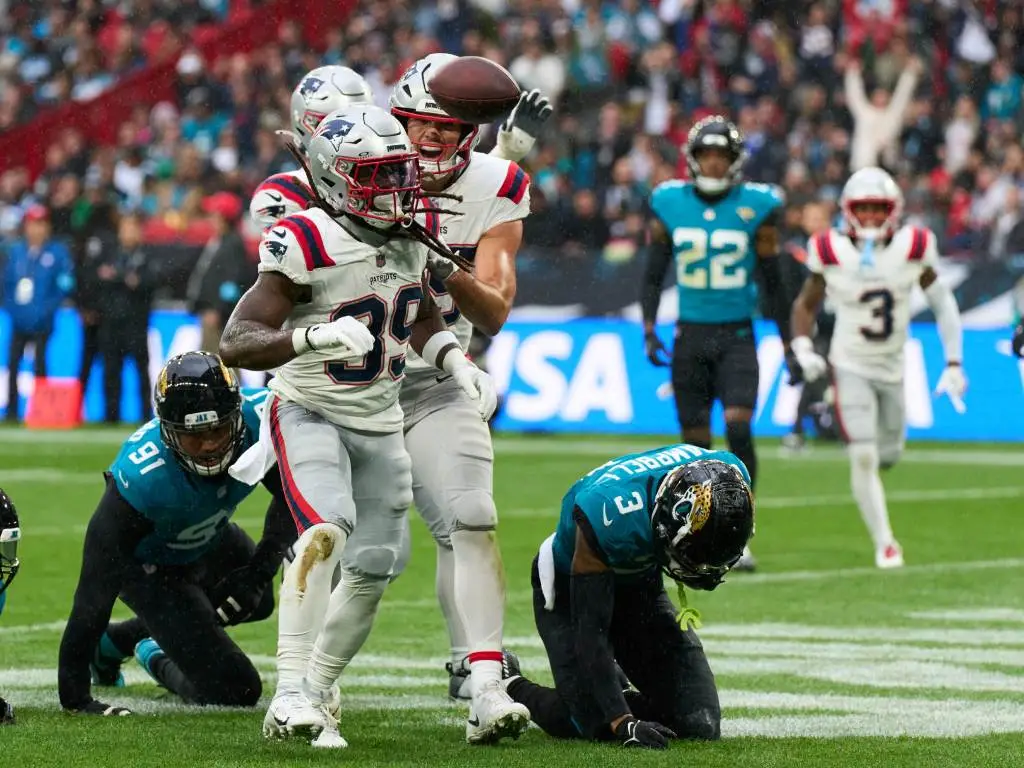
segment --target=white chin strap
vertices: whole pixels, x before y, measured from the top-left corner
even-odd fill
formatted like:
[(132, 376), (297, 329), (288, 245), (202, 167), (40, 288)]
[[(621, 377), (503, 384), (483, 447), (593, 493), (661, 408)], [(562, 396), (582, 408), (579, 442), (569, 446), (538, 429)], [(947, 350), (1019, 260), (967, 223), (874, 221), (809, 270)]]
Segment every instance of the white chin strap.
[(698, 190), (707, 194), (720, 194), (726, 191), (730, 185), (728, 178), (715, 178), (699, 175), (695, 178), (695, 184)]

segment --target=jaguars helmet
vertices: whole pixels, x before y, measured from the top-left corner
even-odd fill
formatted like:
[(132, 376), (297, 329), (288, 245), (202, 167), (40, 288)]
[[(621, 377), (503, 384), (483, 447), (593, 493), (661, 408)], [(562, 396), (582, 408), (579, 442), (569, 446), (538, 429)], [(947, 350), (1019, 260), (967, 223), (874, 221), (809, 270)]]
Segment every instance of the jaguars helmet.
[(348, 67), (333, 65), (315, 68), (304, 76), (292, 93), (290, 107), (293, 132), (298, 136), (303, 148), (307, 147), (310, 139), (322, 120), (330, 113), (353, 104), (373, 104), (373, 95), (371, 87), (363, 77)]
[[(698, 121), (689, 131), (684, 148), (685, 159), (691, 176), (698, 190), (708, 195), (721, 195), (741, 181), (743, 168), (749, 155), (745, 147), (743, 134), (735, 124), (720, 115), (713, 115)], [(699, 162), (699, 156), (702, 151), (709, 148), (725, 149), (733, 159), (724, 178), (714, 178), (702, 174)]]
[(2, 597), (7, 588), (17, 575), (20, 565), (17, 555), (19, 541), (21, 537), (18, 515), (13, 503), (7, 493), (0, 489), (0, 597)]
[(240, 389), (234, 376), (217, 355), (205, 352), (193, 351), (171, 358), (159, 373), (155, 389), (156, 410), (162, 439), (185, 469), (199, 476), (210, 477), (223, 474), (235, 459), (241, 447), (244, 436)]
[[(429, 81), (445, 66), (458, 58), (454, 54), (434, 53), (417, 61), (401, 76), (388, 99), (392, 114), (399, 118), (407, 128), (409, 118), (458, 125), (462, 129), (457, 145), (420, 142), (414, 146), (419, 155), (419, 162), (422, 173), (426, 176), (434, 178), (447, 177), (465, 168), (470, 161), (473, 152), (480, 140), (478, 125), (461, 121), (448, 114), (436, 103), (428, 88)], [(443, 159), (450, 153), (450, 157)]]
[(712, 590), (722, 582), (726, 574), (740, 558), (754, 528), (754, 509), (751, 491), (739, 470), (733, 465), (717, 460), (699, 460), (673, 469), (663, 480), (656, 494), (652, 512), (652, 525), (662, 570), (672, 579), (694, 589)]
[[(890, 174), (878, 167), (865, 167), (852, 174), (844, 186), (840, 198), (840, 206), (846, 226), (846, 234), (852, 238), (864, 241), (869, 240), (886, 240), (891, 238), (899, 226), (904, 207), (904, 198), (901, 190)], [(880, 226), (868, 227), (861, 223), (856, 208), (864, 204), (876, 204), (885, 206), (887, 216)]]
[(308, 148), (312, 180), (322, 200), (336, 212), (350, 214), (373, 226), (384, 228), (411, 221), (422, 192), (416, 154), (401, 123), (384, 109), (371, 105), (354, 105), (330, 114), (323, 120), (310, 140)]

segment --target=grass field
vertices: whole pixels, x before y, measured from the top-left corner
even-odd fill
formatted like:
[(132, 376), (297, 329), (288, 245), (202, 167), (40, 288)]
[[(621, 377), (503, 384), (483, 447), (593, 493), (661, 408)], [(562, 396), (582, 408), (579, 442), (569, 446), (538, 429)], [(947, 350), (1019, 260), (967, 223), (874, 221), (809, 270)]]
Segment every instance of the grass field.
[[(1024, 454), (1009, 446), (912, 446), (902, 464), (886, 476), (891, 513), (909, 565), (899, 572), (876, 572), (866, 534), (848, 492), (846, 458), (835, 448), (819, 448), (799, 458), (784, 458), (773, 445), (763, 449), (755, 550), (762, 564), (758, 574), (734, 576), (716, 592), (693, 600), (705, 616), (702, 637), (718, 680), (724, 709), (722, 742), (713, 744), (675, 743), (667, 753), (638, 754), (608, 746), (556, 743), (534, 728), (518, 742), (474, 749), (464, 743), (461, 708), (445, 700), (447, 640), (433, 594), (433, 546), (420, 523), (414, 525), (417, 545), (410, 570), (390, 588), (371, 639), (343, 679), (345, 703), (341, 729), (352, 746), (344, 752), (319, 753), (300, 743), (266, 743), (259, 733), (263, 711), (186, 709), (156, 687), (133, 662), (127, 666), (128, 688), (96, 692), (105, 702), (130, 705), (139, 715), (116, 721), (62, 715), (55, 699), (57, 648), (78, 573), (83, 531), (102, 487), (100, 475), (128, 430), (44, 434), (0, 429), (0, 484), (16, 499), (23, 523), (22, 568), (0, 623), (0, 692), (15, 704), (20, 724), (0, 731), (0, 753), (11, 766), (499, 765), (504, 766), (652, 765), (737, 766), (1024, 766), (1024, 553), (1020, 550)], [(552, 529), (561, 494), (579, 475), (620, 452), (658, 444), (650, 439), (567, 439), (504, 437), (497, 439), (496, 494), (502, 518), (500, 533), (508, 579), (507, 644), (519, 652), (527, 675), (550, 679), (532, 620), (527, 569), (538, 544)], [(275, 621), (232, 630), (273, 687)], [(239, 510), (238, 520), (256, 533), (266, 498), (261, 489)]]

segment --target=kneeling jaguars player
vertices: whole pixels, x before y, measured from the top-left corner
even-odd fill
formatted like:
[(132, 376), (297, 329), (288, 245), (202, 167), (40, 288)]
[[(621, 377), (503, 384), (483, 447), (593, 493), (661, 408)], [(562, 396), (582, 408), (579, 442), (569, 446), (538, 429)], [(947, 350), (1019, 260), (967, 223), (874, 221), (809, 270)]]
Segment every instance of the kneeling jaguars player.
[[(18, 572), (20, 564), (17, 555), (18, 543), (20, 539), (20, 526), (16, 510), (10, 497), (0, 488), (0, 615), (5, 605), (7, 589)], [(4, 699), (0, 697), (0, 725), (14, 723), (14, 714), (13, 709)]]
[[(690, 624), (696, 613), (686, 608), (683, 585), (700, 590), (714, 590), (740, 558), (754, 527), (754, 510), (747, 468), (734, 454), (682, 444), (613, 459), (579, 480), (565, 495), (556, 532), (543, 543), (532, 567), (535, 623), (546, 649), (555, 683), (553, 690), (520, 677), (513, 660), (503, 683), (512, 698), (528, 707), (535, 722), (552, 737), (618, 741), (622, 745), (664, 749), (671, 738), (714, 740), (720, 737), (720, 707), (715, 681), (700, 643)], [(662, 573), (677, 582), (683, 608), (678, 617), (663, 585)]]
[[(106, 489), (86, 531), (82, 570), (60, 649), (58, 693), (65, 710), (102, 715), (129, 715), (128, 709), (97, 702), (90, 694), (90, 671), (96, 684), (119, 685), (121, 663), (132, 654), (156, 681), (192, 704), (255, 706), (261, 694), (261, 680), (254, 665), (224, 631), (224, 625), (263, 620), (273, 613), (272, 580), (287, 549), (297, 536), (285, 502), (276, 468), (262, 480), (272, 496), (259, 545), (230, 520), (236, 508), (254, 489), (228, 473), (236, 459), (257, 440), (266, 390), (242, 391), (218, 356), (202, 352), (190, 352), (171, 359), (160, 373), (156, 389), (157, 417), (128, 438), (106, 475)], [(125, 622), (109, 623), (112, 607), (119, 596), (138, 616)]]

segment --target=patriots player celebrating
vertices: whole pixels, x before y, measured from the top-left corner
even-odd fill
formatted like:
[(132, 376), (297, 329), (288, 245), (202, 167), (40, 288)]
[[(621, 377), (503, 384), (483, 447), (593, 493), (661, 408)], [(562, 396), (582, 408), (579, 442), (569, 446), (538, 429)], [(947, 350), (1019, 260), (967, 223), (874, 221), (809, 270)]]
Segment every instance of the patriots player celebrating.
[[(20, 538), (20, 528), (18, 516), (13, 503), (8, 495), (0, 488), (0, 614), (2, 614), (6, 600), (8, 588), (18, 572), (20, 565), (17, 555), (18, 545)], [(14, 714), (13, 709), (4, 699), (0, 697), (0, 725), (14, 723)]]
[(828, 363), (814, 351), (810, 337), (815, 317), (826, 293), (835, 307), (836, 321), (829, 356), (833, 371), (836, 413), (849, 448), (851, 490), (875, 546), (877, 568), (895, 568), (903, 565), (903, 552), (892, 531), (879, 469), (894, 466), (903, 450), (905, 431), (904, 368), (903, 357), (910, 317), (910, 295), (915, 282), (921, 287), (934, 314), (947, 363), (936, 390), (948, 394), (956, 409), (962, 411), (966, 382), (962, 369), (962, 329), (958, 306), (950, 289), (938, 280), (935, 270), (938, 258), (935, 235), (928, 229), (900, 225), (904, 197), (895, 181), (882, 168), (870, 167), (855, 172), (845, 184), (840, 201), (845, 225), (815, 236), (810, 241), (806, 263), (810, 273), (792, 310), (793, 352), (808, 382), (825, 375)]
[[(317, 746), (345, 747), (333, 716), (335, 681), (366, 640), (401, 547), (413, 482), (402, 432), (403, 414), (398, 395), (410, 347), (431, 365), (432, 377), (448, 376), (481, 425), (493, 413), (497, 398), (490, 378), (469, 361), (425, 292), (423, 280), (429, 257), (457, 256), (436, 238), (436, 212), (423, 206), (416, 155), (399, 120), (376, 106), (354, 105), (325, 117), (309, 142), (310, 180), (317, 198), (315, 206), (283, 219), (264, 233), (260, 249), (259, 278), (234, 310), (221, 341), (221, 352), (228, 363), (252, 370), (279, 369), (270, 384), (274, 394), (269, 410), (269, 460), (279, 465), (288, 503), (300, 532), (294, 560), (283, 578), (279, 619), (278, 688), (264, 721), (265, 736), (318, 733)], [(343, 579), (332, 592), (331, 579), (340, 561)], [(434, 231), (426, 230), (417, 216), (421, 212)]]
[[(301, 148), (305, 150), (311, 137), (326, 115), (353, 104), (373, 104), (372, 89), (363, 77), (348, 67), (331, 65), (313, 69), (303, 77), (292, 93), (290, 106), (292, 130)], [(306, 209), (315, 199), (304, 171), (299, 170), (274, 174), (263, 181), (256, 189), (250, 204), (250, 215), (254, 222), (265, 228), (271, 226), (283, 217)]]
[[(645, 346), (649, 360), (656, 365), (669, 365), (665, 347), (654, 331), (664, 274), (675, 258), (679, 312), (671, 363), (677, 413), (684, 440), (710, 448), (710, 414), (715, 399), (723, 404), (728, 448), (742, 459), (756, 483), (757, 461), (750, 426), (757, 400), (759, 373), (756, 345), (751, 320), (758, 306), (754, 272), (759, 268), (782, 339), (788, 343), (788, 302), (784, 294), (778, 266), (779, 241), (777, 219), (784, 201), (780, 190), (773, 186), (742, 181), (742, 169), (747, 156), (740, 130), (722, 116), (710, 116), (692, 126), (684, 149), (693, 182), (671, 181), (659, 185), (651, 194), (650, 205), (655, 217), (650, 226), (652, 249), (644, 280), (642, 298)], [(738, 569), (753, 569), (753, 559), (747, 552)]]
[[(529, 724), (528, 710), (510, 700), (501, 687), (504, 578), (496, 537), (497, 513), (492, 495), (493, 453), (489, 431), (453, 380), (438, 377), (428, 361), (412, 356), (401, 395), (406, 446), (412, 460), (414, 502), (437, 543), (437, 594), (448, 626), (451, 645), (450, 695), (473, 699), (465, 733), (470, 743), (491, 743), (505, 736), (517, 737)], [(522, 241), (523, 221), (529, 213), (529, 178), (515, 162), (527, 153), (552, 108), (538, 91), (525, 93), (499, 133), (497, 149), (490, 156), (475, 151), (479, 138), (478, 126), (455, 119), (442, 110), (428, 91), (431, 79), (457, 56), (435, 53), (414, 63), (398, 81), (390, 97), (391, 112), (402, 121), (417, 152), (426, 194), (438, 194), (458, 215), (442, 214), (440, 225), (447, 242), (474, 266), (471, 272), (442, 257), (430, 259), (430, 291), (443, 311), (451, 342), (467, 350), (474, 325), (488, 335), (497, 335), (509, 315), (516, 291), (515, 257)]]
[[(347, 66), (329, 65), (314, 69), (304, 75), (292, 93), (290, 107), (292, 132), (303, 150), (307, 148), (309, 140), (326, 115), (351, 105), (374, 104), (372, 88), (362, 76)], [(257, 187), (250, 203), (250, 218), (263, 228), (269, 227), (285, 216), (305, 210), (315, 198), (302, 169), (271, 175)], [(535, 90), (524, 94), (520, 104), (498, 130), (496, 147), (490, 152), (493, 156), (516, 161), (526, 156), (532, 147), (541, 125), (551, 113), (551, 108), (546, 98)]]
[[(512, 698), (528, 706), (536, 723), (549, 734), (561, 738), (612, 739), (626, 746), (664, 748), (671, 738), (716, 739), (720, 736), (720, 706), (714, 679), (696, 632), (688, 625), (683, 585), (700, 590), (714, 590), (740, 557), (755, 525), (749, 473), (737, 455), (690, 445), (676, 445), (612, 459), (576, 482), (564, 497), (556, 532), (542, 544), (532, 568), (535, 622), (547, 652), (555, 684), (554, 689), (541, 686), (513, 673), (503, 682)], [(662, 574), (677, 582), (684, 610), (678, 617), (663, 585)], [(630, 680), (637, 690), (622, 690)]]
[[(193, 351), (170, 359), (159, 375), (155, 393), (157, 417), (128, 438), (106, 475), (106, 489), (87, 528), (80, 579), (60, 648), (58, 693), (65, 710), (100, 715), (126, 715), (130, 711), (93, 700), (90, 689), (90, 659), (96, 682), (116, 685), (120, 664), (134, 649), (137, 660), (156, 680), (188, 702), (252, 707), (262, 694), (258, 670), (225, 632), (222, 625), (265, 619), (273, 612), (272, 578), (295, 534), (275, 471), (266, 476), (265, 485), (273, 494), (259, 546), (230, 520), (238, 504), (252, 492), (252, 487), (228, 474), (237, 457), (257, 440), (266, 390), (241, 392), (231, 373), (215, 354)], [(138, 617), (108, 625), (112, 608), (119, 596)]]

